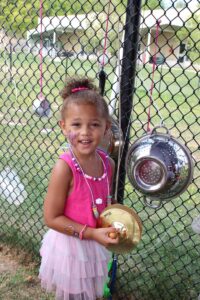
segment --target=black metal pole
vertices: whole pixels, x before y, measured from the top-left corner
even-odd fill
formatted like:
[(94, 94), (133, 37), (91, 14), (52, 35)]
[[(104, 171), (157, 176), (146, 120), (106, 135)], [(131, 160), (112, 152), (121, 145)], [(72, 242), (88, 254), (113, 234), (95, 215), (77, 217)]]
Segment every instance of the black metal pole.
[(128, 0), (126, 14), (125, 34), (124, 38), (123, 49), (123, 53), (121, 75), (121, 84), (120, 88), (121, 98), (121, 127), (125, 138), (126, 137), (119, 169), (119, 178), (117, 195), (117, 199), (119, 203), (123, 203), (124, 190), (125, 182), (125, 178), (126, 174), (125, 165), (126, 156), (129, 144), (129, 140), (130, 130), (129, 122), (131, 115), (132, 108), (133, 102), (133, 97), (135, 86), (135, 80), (136, 68), (138, 53), (138, 48), (139, 32), (140, 24), (141, 4), (141, 0)]

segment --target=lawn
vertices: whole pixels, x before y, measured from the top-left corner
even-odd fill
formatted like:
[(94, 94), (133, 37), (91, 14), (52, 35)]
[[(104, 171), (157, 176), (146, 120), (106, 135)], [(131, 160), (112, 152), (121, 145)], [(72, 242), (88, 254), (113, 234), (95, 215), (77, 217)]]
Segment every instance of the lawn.
[[(118, 277), (116, 285), (122, 300), (124, 295), (133, 294), (141, 300), (146, 299), (166, 300), (171, 299), (183, 300), (196, 299), (200, 289), (198, 289), (199, 275), (198, 267), (200, 263), (199, 254), (200, 237), (192, 232), (191, 225), (193, 218), (199, 214), (198, 201), (198, 194), (200, 183), (199, 169), (200, 165), (199, 142), (200, 138), (199, 125), (200, 106), (199, 101), (199, 78), (193, 70), (176, 68), (167, 68), (159, 66), (156, 70), (154, 79), (153, 100), (151, 107), (151, 119), (152, 127), (159, 124), (162, 120), (172, 134), (186, 144), (193, 156), (195, 165), (194, 180), (187, 191), (179, 197), (163, 205), (161, 209), (154, 210), (144, 206), (142, 196), (134, 191), (130, 183), (126, 181), (124, 203), (137, 211), (143, 223), (143, 235), (141, 243), (131, 254), (118, 256)], [(95, 79), (97, 84), (98, 65), (96, 61), (82, 61), (74, 57), (61, 61), (45, 59), (43, 69), (44, 74), (43, 83), (43, 92), (51, 104), (52, 118), (39, 118), (33, 111), (32, 104), (40, 91), (39, 80), (39, 59), (33, 55), (13, 54), (12, 77), (11, 81), (9, 71), (5, 67), (6, 60), (4, 55), (0, 55), (0, 66), (3, 71), (0, 75), (1, 84), (0, 89), (0, 142), (1, 146), (0, 159), (0, 172), (7, 168), (15, 170), (25, 188), (27, 195), (23, 203), (17, 206), (9, 203), (2, 193), (1, 200), (1, 234), (4, 239), (14, 243), (18, 243), (38, 253), (39, 244), (42, 236), (46, 229), (43, 225), (42, 209), (44, 197), (51, 169), (59, 154), (66, 145), (57, 122), (59, 118), (59, 110), (61, 103), (59, 92), (63, 86), (63, 82), (66, 76), (71, 76), (77, 73), (81, 75), (87, 75)], [(147, 122), (147, 114), (149, 103), (149, 93), (152, 77), (152, 65), (137, 66), (136, 88), (133, 99), (133, 108), (131, 118), (131, 138), (130, 143), (145, 133)], [(114, 60), (106, 68), (108, 79), (106, 85), (106, 97), (109, 101), (114, 74), (113, 75)]]

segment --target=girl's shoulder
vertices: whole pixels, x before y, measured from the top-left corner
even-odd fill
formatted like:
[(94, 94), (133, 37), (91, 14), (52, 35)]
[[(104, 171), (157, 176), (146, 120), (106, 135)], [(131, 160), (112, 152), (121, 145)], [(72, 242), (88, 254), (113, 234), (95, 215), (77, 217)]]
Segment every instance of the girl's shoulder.
[(73, 175), (70, 167), (64, 160), (60, 159), (58, 159), (54, 166), (52, 170), (51, 175), (50, 181), (52, 185), (59, 186), (59, 190), (62, 187), (64, 187), (70, 183)]
[(59, 157), (59, 158), (55, 164), (53, 168), (53, 174), (56, 173), (56, 175), (60, 177), (60, 176), (64, 175), (62, 174), (68, 175), (72, 173), (71, 170), (70, 157), (70, 153), (66, 152), (62, 153)]
[(72, 156), (70, 151), (65, 151), (67, 152), (63, 152), (59, 157), (59, 160), (61, 160), (65, 162), (72, 170), (73, 167)]
[(70, 151), (66, 151), (64, 152), (59, 156), (59, 160), (57, 161), (60, 161), (65, 164), (68, 169), (70, 169), (70, 170), (73, 174), (75, 171), (75, 165), (72, 159), (72, 155)]
[(59, 173), (59, 171), (62, 172), (69, 172), (71, 170), (70, 165), (70, 157), (68, 153), (66, 152), (64, 153), (62, 153), (59, 157), (59, 158), (56, 163), (55, 162), (54, 169), (56, 169)]
[(61, 159), (65, 161), (71, 161), (72, 158), (71, 153), (71, 152), (67, 150), (68, 151), (66, 151), (61, 154), (60, 153), (59, 159)]

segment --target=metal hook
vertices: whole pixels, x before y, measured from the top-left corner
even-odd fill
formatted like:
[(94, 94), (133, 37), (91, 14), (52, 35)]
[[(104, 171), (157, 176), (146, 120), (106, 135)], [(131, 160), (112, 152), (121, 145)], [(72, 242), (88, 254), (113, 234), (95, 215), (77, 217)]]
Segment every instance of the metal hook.
[[(145, 205), (146, 205), (151, 208), (156, 209), (157, 209), (161, 208), (162, 204), (162, 201), (160, 200), (152, 199), (149, 197), (145, 197), (145, 196), (143, 197), (144, 201)], [(155, 202), (158, 202), (158, 204), (155, 204)], [(154, 205), (153, 203), (154, 201)]]

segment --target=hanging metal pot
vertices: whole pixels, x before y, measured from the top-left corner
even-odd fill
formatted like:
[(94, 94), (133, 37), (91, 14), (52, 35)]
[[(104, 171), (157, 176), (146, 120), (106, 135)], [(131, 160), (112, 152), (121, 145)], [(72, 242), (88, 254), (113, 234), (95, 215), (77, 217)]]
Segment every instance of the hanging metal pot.
[[(134, 188), (144, 194), (144, 200), (147, 205), (154, 208), (157, 208), (161, 206), (162, 202), (176, 197), (185, 191), (191, 182), (193, 175), (193, 163), (192, 158), (187, 148), (170, 135), (167, 128), (163, 126), (158, 126), (153, 129), (151, 133), (142, 137), (132, 144), (127, 154), (126, 165), (127, 174), (130, 181)], [(159, 128), (165, 129), (166, 133), (157, 132)]]
[(101, 144), (100, 143), (100, 148), (102, 149), (110, 155), (113, 159), (117, 159), (120, 148), (123, 147), (124, 142), (123, 135), (118, 123), (114, 117), (111, 117), (111, 127), (107, 132)]

